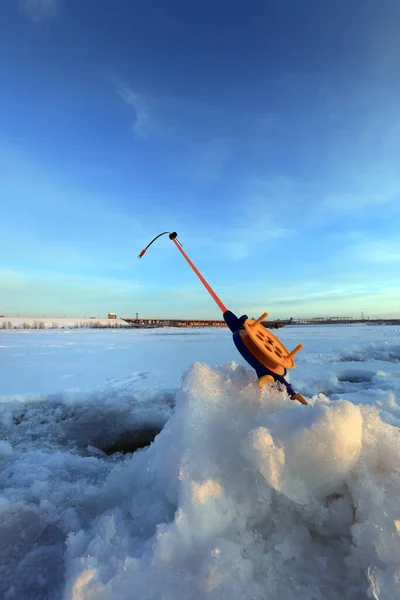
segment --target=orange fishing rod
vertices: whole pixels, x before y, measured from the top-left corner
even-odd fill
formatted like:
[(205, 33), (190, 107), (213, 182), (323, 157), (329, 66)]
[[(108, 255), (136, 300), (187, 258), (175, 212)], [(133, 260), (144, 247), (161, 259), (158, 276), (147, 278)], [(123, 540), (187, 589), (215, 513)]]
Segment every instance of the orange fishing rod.
[(258, 377), (258, 382), (260, 389), (268, 383), (279, 382), (285, 386), (290, 397), (302, 404), (308, 404), (301, 394), (297, 393), (285, 378), (287, 370), (293, 368), (295, 364), (293, 357), (304, 346), (300, 343), (295, 349), (289, 352), (282, 342), (261, 324), (269, 313), (263, 313), (257, 320), (249, 319), (245, 314), (239, 318), (230, 311), (226, 307), (187, 255), (178, 239), (176, 232), (162, 232), (151, 241), (139, 254), (139, 258), (143, 257), (149, 247), (160, 237), (167, 234), (174, 243), (189, 265), (195, 273), (223, 313), (223, 318), (233, 335), (233, 340), (237, 349), (248, 364), (254, 368)]

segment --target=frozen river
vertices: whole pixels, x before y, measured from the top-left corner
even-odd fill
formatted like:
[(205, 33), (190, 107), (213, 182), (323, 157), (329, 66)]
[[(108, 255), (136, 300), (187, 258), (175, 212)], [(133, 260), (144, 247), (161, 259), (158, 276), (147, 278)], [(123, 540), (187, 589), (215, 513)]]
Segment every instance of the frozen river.
[[(400, 598), (400, 515), (397, 501), (400, 493), (400, 328), (361, 325), (331, 326), (286, 327), (277, 333), (290, 350), (300, 342), (305, 343), (291, 377), (292, 384), (311, 401), (307, 407), (289, 400), (286, 394), (274, 386), (259, 391), (254, 373), (245, 367), (232, 342), (228, 329), (76, 330), (0, 331), (0, 598), (110, 600), (133, 597), (164, 600), (195, 599), (335, 599)], [(133, 454), (106, 456), (102, 450), (150, 428), (160, 432), (150, 446)]]

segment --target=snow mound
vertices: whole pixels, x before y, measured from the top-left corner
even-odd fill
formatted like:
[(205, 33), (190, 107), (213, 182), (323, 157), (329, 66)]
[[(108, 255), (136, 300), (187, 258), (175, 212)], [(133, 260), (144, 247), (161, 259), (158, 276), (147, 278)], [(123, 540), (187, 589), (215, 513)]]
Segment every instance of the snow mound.
[[(136, 597), (142, 600), (219, 599), (351, 600), (400, 598), (400, 519), (397, 500), (400, 492), (400, 430), (382, 421), (377, 408), (340, 400), (333, 402), (321, 394), (306, 407), (290, 400), (285, 392), (273, 386), (258, 390), (252, 372), (233, 363), (214, 369), (198, 362), (184, 374), (173, 413), (150, 447), (122, 457), (106, 457), (95, 450), (85, 457), (72, 447), (48, 444), (42, 449), (35, 439), (23, 446), (15, 419), (16, 405), (0, 404), (8, 434), (0, 449), (2, 495), (0, 499), (0, 597), (76, 600), (109, 600)], [(114, 415), (114, 432), (122, 430), (129, 411), (119, 409), (103, 398), (101, 403), (88, 402), (87, 411), (95, 406), (104, 418), (107, 412)], [(158, 406), (153, 415), (158, 422), (167, 409)], [(77, 424), (82, 423), (82, 401), (76, 414)], [(48, 440), (55, 440), (58, 430), (54, 426)], [(43, 424), (43, 432), (49, 429), (48, 421)]]
[(134, 587), (139, 598), (266, 598), (368, 598), (368, 590), (387, 598), (400, 597), (396, 583), (400, 545), (397, 531), (400, 454), (400, 439), (397, 430), (381, 421), (376, 410), (342, 401), (331, 403), (322, 397), (306, 408), (290, 400), (282, 391), (272, 388), (259, 392), (244, 369), (214, 371), (206, 365), (196, 364), (186, 375), (177, 398), (176, 412), (151, 447), (113, 470), (101, 491), (98, 514), (89, 527), (69, 536), (67, 547), (67, 598), (92, 598), (105, 599), (128, 597)]

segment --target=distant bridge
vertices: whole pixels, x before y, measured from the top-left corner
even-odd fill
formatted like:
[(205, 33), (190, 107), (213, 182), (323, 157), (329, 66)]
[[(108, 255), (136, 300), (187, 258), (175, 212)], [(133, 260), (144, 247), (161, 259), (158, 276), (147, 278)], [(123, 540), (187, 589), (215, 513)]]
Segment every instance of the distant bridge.
[[(155, 319), (123, 318), (123, 320), (135, 327), (142, 328), (165, 327), (226, 327), (225, 321), (221, 320), (181, 319)], [(281, 321), (264, 321), (263, 324), (270, 329), (282, 327), (285, 323)]]
[[(277, 329), (289, 325), (316, 325), (339, 324), (377, 324), (400, 325), (400, 319), (354, 319), (350, 317), (315, 317), (313, 318), (286, 319), (271, 321), (263, 321), (263, 325), (270, 329)], [(128, 323), (133, 327), (142, 328), (169, 327), (227, 327), (223, 320), (182, 319), (136, 318), (122, 318), (122, 320)]]
[(217, 320), (171, 319), (158, 319), (151, 318), (147, 319), (123, 318), (123, 320), (135, 327), (141, 328), (160, 327), (225, 327), (226, 325), (223, 320)]

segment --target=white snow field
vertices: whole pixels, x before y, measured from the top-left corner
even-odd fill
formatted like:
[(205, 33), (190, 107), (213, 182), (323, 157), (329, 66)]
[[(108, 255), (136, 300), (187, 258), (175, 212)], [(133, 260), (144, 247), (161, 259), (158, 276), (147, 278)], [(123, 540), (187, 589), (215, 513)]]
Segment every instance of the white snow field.
[[(233, 344), (228, 330), (204, 329), (0, 331), (0, 598), (6, 600), (203, 600), (351, 600), (400, 598), (400, 328), (385, 326), (326, 326), (286, 327), (277, 333), (290, 350), (301, 341), (305, 345), (290, 379), (295, 388), (311, 399), (308, 407), (292, 401), (276, 386), (258, 389), (254, 372), (243, 364)], [(156, 435), (152, 444), (133, 453), (105, 455), (104, 450), (139, 438), (143, 431)]]

